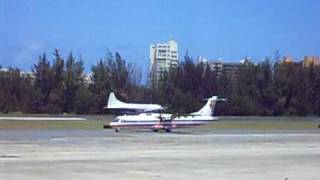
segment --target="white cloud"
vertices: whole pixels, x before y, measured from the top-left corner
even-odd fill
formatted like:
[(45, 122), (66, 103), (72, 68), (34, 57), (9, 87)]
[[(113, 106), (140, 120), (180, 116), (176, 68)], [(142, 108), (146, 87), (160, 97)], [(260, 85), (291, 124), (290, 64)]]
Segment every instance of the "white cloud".
[(38, 56), (46, 50), (47, 46), (43, 42), (36, 40), (25, 40), (18, 44), (18, 45), (14, 50), (12, 55), (13, 59), (13, 66), (16, 66), (22, 68), (29, 68), (35, 63), (36, 63)]
[(35, 40), (25, 40), (21, 42), (18, 46), (18, 50), (23, 51), (33, 51), (44, 50), (46, 46), (45, 45), (45, 44), (39, 41)]

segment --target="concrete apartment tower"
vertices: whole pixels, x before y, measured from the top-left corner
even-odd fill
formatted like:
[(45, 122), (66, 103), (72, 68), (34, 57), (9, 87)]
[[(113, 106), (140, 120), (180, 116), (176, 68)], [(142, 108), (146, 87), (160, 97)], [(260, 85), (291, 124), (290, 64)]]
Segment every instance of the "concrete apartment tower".
[(169, 72), (171, 69), (176, 67), (178, 63), (178, 45), (176, 41), (172, 39), (167, 42), (168, 43), (163, 43), (151, 44), (150, 47), (150, 78), (152, 85), (157, 87), (163, 76), (164, 76), (165, 72)]

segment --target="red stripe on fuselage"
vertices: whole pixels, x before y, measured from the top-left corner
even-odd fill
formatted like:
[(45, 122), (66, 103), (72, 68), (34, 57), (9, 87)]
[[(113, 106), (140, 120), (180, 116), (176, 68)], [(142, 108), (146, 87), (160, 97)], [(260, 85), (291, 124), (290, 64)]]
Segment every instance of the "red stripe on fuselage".
[(151, 124), (152, 123), (146, 124), (140, 123), (134, 123), (130, 124), (128, 123), (118, 124), (110, 125), (111, 127), (116, 128), (141, 128), (156, 129), (171, 128), (169, 129), (178, 128), (186, 128), (190, 127), (199, 126), (205, 124), (205, 122), (198, 122), (182, 123), (178, 123), (165, 122), (161, 123), (157, 123)]

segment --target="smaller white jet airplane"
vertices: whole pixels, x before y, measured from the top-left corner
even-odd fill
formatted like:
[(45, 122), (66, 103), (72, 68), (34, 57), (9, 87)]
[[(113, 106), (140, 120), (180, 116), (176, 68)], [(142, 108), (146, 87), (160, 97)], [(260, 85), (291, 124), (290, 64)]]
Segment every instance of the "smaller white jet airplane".
[[(207, 100), (207, 103), (198, 111), (185, 116), (179, 116), (175, 117), (171, 114), (153, 113), (141, 113), (137, 115), (125, 115), (119, 116), (115, 119), (109, 124), (111, 128), (115, 129), (116, 132), (118, 132), (122, 129), (151, 129), (156, 132), (159, 130), (164, 130), (168, 132), (175, 128), (187, 128), (202, 125), (207, 123), (219, 119), (212, 116), (214, 111), (215, 105), (217, 101), (225, 101), (225, 99), (220, 99), (219, 100), (217, 96), (213, 96)], [(117, 107), (119, 109), (128, 108), (128, 107), (132, 108), (135, 107), (131, 104), (130, 106), (126, 103), (121, 102)], [(164, 108), (158, 105), (159, 108), (150, 108), (153, 110), (161, 110)], [(141, 104), (134, 104), (136, 108), (140, 106), (141, 109)], [(110, 98), (115, 98), (114, 94), (110, 94)], [(115, 107), (113, 106), (109, 106), (109, 100), (108, 102), (108, 107)], [(150, 110), (149, 106), (142, 105), (149, 108)]]
[(125, 114), (129, 113), (130, 114), (135, 113), (135, 114), (139, 113), (157, 111), (162, 110), (165, 108), (158, 104), (144, 104), (126, 103), (119, 100), (118, 100), (113, 92), (111, 92), (109, 96), (107, 105), (105, 108), (113, 110), (117, 110), (125, 112), (123, 113)]

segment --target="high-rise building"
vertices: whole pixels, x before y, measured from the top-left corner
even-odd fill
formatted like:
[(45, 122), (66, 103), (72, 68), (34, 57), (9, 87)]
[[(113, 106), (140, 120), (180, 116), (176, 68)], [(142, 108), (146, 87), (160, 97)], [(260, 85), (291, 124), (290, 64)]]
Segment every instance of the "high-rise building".
[(320, 58), (317, 56), (305, 56), (303, 60), (303, 66), (306, 67), (310, 67), (311, 65), (316, 66), (320, 66)]
[(164, 76), (165, 72), (169, 72), (171, 69), (176, 67), (178, 63), (178, 45), (176, 41), (175, 40), (171, 40), (166, 43), (162, 43), (152, 44), (150, 46), (150, 76), (152, 84), (157, 86), (162, 77)]

